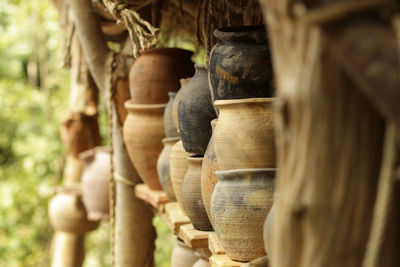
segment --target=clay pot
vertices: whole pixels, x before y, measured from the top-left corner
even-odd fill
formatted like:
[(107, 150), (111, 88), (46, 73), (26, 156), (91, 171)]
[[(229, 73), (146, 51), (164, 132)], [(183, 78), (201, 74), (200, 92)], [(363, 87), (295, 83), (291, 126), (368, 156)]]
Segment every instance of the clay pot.
[(210, 265), (209, 266), (209, 262), (208, 260), (203, 258), (199, 258), (195, 263), (194, 265), (193, 263), (193, 267), (209, 267)]
[(178, 113), (178, 104), (179, 100), (181, 97), (181, 89), (189, 82), (191, 78), (187, 78), (183, 79), (180, 79), (180, 89), (177, 93), (174, 100), (172, 109), (172, 113), (174, 124), (179, 134), (179, 130)]
[[(213, 191), (215, 186), (218, 181), (218, 179), (215, 174), (215, 171), (219, 169), (219, 166), (215, 155), (214, 144), (213, 140), (214, 138), (212, 134), (206, 150), (203, 161), (201, 171), (201, 191), (203, 203), (210, 221), (212, 224), (211, 211), (211, 199)], [(217, 121), (215, 118), (211, 123), (213, 131), (214, 132)]]
[[(264, 224), (263, 234), (264, 240), (264, 244), (265, 250), (269, 258), (271, 259), (272, 251), (271, 252), (272, 244), (272, 235), (273, 223), (275, 215), (276, 208), (275, 200), (274, 203), (271, 208), (270, 212), (268, 214)], [(276, 195), (275, 193), (274, 199), (276, 199)]]
[(272, 207), (273, 200), (275, 173), (275, 169), (237, 169), (239, 170), (215, 171), (219, 180), (216, 186), (212, 197), (211, 212), (214, 225), (214, 229), (229, 258), (240, 261), (250, 261), (265, 255), (263, 239), (263, 225), (268, 213)]
[(253, 98), (251, 99), (223, 100), (217, 100), (214, 104), (220, 112), (217, 125), (214, 134), (214, 143), (215, 153), (221, 170), (239, 169), (246, 168), (272, 168), (276, 166), (275, 140), (274, 136), (273, 119), (273, 104), (276, 98)]
[(157, 171), (160, 182), (164, 191), (167, 195), (170, 200), (175, 201), (176, 201), (175, 193), (174, 192), (170, 175), (170, 156), (171, 150), (174, 144), (178, 142), (181, 139), (178, 137), (174, 137), (170, 138), (164, 138), (162, 141), (164, 145), (164, 147), (161, 153), (158, 158), (157, 165)]
[(50, 222), (55, 231), (69, 232), (79, 234), (83, 234), (87, 232), (91, 231), (97, 228), (99, 224), (98, 221), (94, 221), (88, 220), (86, 211), (83, 204), (80, 196), (72, 194), (63, 193), (59, 193), (52, 198), (49, 204), (49, 216)]
[(154, 48), (143, 52), (135, 61), (131, 68), (129, 76), (130, 84), (130, 90), (132, 99), (132, 103), (139, 104), (151, 104), (168, 103), (168, 92), (172, 91), (175, 92), (180, 88), (179, 78), (191, 77), (194, 73), (193, 63), (191, 61), (192, 52), (190, 51), (176, 48)]
[(224, 28), (215, 30), (214, 35), (217, 39), (217, 43), (213, 48), (210, 54), (209, 65), (209, 76), (210, 86), (212, 90), (213, 100), (250, 98), (261, 97), (271, 97), (273, 94), (273, 89), (272, 82), (273, 76), (270, 52), (264, 25), (252, 25), (250, 26), (241, 26)]
[(171, 259), (171, 267), (192, 267), (194, 263), (198, 260), (198, 258), (195, 254), (195, 251), (187, 246), (185, 243), (177, 239), (176, 244), (172, 252)]
[(208, 87), (207, 72), (205, 66), (195, 64), (196, 73), (186, 86), (181, 89), (180, 96), (178, 100), (178, 113), (179, 131), (184, 147), (187, 152), (200, 155), (204, 155), (207, 146), (212, 133), (210, 122), (217, 117), (211, 100), (211, 96)]
[(192, 156), (187, 158), (189, 165), (189, 167), (182, 184), (181, 195), (182, 193), (182, 202), (185, 212), (191, 221), (195, 229), (205, 231), (209, 231), (213, 229), (207, 215), (202, 199), (201, 192), (201, 169), (203, 157), (199, 156)]
[(168, 94), (169, 96), (169, 100), (165, 109), (164, 114), (164, 126), (165, 136), (168, 137), (178, 137), (179, 135), (174, 123), (172, 113), (172, 109), (176, 94), (175, 92), (170, 92)]
[(123, 135), (130, 158), (139, 175), (145, 184), (146, 184), (153, 190), (162, 190), (162, 188), (157, 175), (157, 159), (163, 148), (162, 141), (164, 137), (163, 120), (163, 115), (166, 104), (156, 104), (152, 105), (148, 104), (134, 104), (131, 99), (125, 103), (125, 106), (128, 110), (128, 115), (124, 124), (123, 131)]
[(82, 197), (83, 203), (88, 213), (88, 218), (91, 220), (108, 220), (109, 210), (109, 183), (111, 175), (110, 160), (110, 154), (108, 149), (104, 147), (96, 147), (96, 148), (86, 151), (80, 154), (80, 158), (84, 163), (84, 167), (82, 177)]

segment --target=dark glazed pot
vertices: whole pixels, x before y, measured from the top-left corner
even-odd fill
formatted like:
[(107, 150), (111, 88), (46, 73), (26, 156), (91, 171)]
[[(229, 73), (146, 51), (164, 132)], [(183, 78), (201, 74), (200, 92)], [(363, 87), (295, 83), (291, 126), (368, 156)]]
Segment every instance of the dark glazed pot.
[(180, 86), (179, 79), (192, 76), (194, 72), (193, 64), (191, 60), (192, 53), (191, 51), (175, 48), (154, 48), (143, 52), (141, 56), (137, 58), (131, 68), (129, 76), (131, 97), (131, 102), (135, 104), (153, 104), (168, 103), (168, 92), (178, 90)]
[(187, 158), (189, 165), (189, 167), (183, 181), (181, 190), (182, 202), (185, 212), (191, 221), (195, 229), (204, 231), (208, 231), (213, 230), (209, 220), (202, 200), (201, 191), (201, 169), (203, 157), (199, 156), (192, 156)]
[(184, 147), (187, 152), (199, 155), (204, 155), (206, 149), (210, 138), (212, 134), (211, 121), (217, 117), (211, 100), (211, 95), (208, 86), (207, 73), (206, 66), (195, 64), (196, 72), (192, 79), (180, 90), (178, 102), (178, 114), (179, 130)]
[(210, 53), (209, 68), (208, 72), (213, 101), (223, 99), (239, 99), (244, 98), (267, 97), (272, 96), (273, 92), (272, 80), (273, 76), (270, 52), (264, 25), (245, 26), (231, 27), (215, 30), (214, 35), (218, 41)]
[(175, 92), (170, 92), (168, 93), (169, 97), (169, 100), (165, 109), (164, 114), (164, 127), (165, 135), (167, 138), (174, 137), (178, 137), (179, 135), (176, 127), (175, 126), (172, 114), (172, 109), (175, 98), (177, 93)]
[(240, 261), (250, 261), (265, 256), (263, 237), (263, 228), (264, 222), (271, 208), (273, 201), (275, 174), (275, 169), (236, 169), (238, 170), (216, 171), (216, 174), (219, 180), (214, 190), (212, 197), (211, 211), (214, 229), (229, 258)]
[(174, 144), (178, 142), (181, 139), (178, 137), (174, 137), (170, 138), (164, 138), (162, 141), (164, 145), (164, 147), (161, 153), (158, 158), (157, 165), (157, 171), (160, 182), (162, 187), (164, 191), (167, 195), (170, 200), (175, 201), (176, 201), (176, 199), (172, 184), (172, 182), (170, 172), (170, 156), (171, 150)]

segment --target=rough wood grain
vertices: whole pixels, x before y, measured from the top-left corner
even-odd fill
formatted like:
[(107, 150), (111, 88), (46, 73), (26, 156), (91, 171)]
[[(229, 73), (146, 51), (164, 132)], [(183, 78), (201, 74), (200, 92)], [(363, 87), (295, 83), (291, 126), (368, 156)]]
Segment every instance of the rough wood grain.
[(214, 255), (209, 258), (210, 267), (239, 267), (243, 265), (245, 263), (241, 262), (238, 262), (230, 260), (228, 256), (224, 255)]
[(208, 240), (209, 241), (208, 246), (213, 255), (221, 255), (226, 254), (226, 253), (219, 240), (215, 232), (211, 232), (209, 235)]
[(136, 197), (143, 200), (148, 203), (152, 205), (153, 207), (157, 209), (161, 209), (161, 205), (166, 203), (170, 201), (168, 197), (164, 191), (158, 190), (152, 190), (145, 184), (139, 184), (135, 186), (134, 192)]
[(179, 235), (181, 238), (185, 243), (187, 245), (192, 248), (207, 248), (208, 246), (208, 235), (210, 232), (196, 230), (191, 223), (190, 224), (186, 224), (181, 226), (179, 231)]

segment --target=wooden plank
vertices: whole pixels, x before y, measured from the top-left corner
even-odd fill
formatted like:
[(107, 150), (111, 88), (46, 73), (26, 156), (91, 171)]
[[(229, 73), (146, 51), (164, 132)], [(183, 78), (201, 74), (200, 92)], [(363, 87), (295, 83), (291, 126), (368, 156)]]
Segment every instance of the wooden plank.
[(213, 255), (221, 255), (226, 254), (224, 249), (221, 244), (215, 232), (211, 232), (208, 237), (208, 245), (210, 250)]
[(154, 208), (159, 209), (160, 205), (163, 204), (167, 203), (170, 201), (164, 191), (160, 190), (151, 190), (147, 185), (143, 184), (139, 184), (135, 186), (135, 196), (140, 199), (148, 203), (154, 207)]
[(243, 265), (244, 264), (246, 263), (241, 262), (233, 261), (226, 255), (214, 255), (209, 258), (210, 267), (239, 267)]
[(181, 238), (185, 243), (187, 245), (192, 248), (207, 248), (208, 246), (208, 236), (210, 232), (196, 230), (191, 223), (183, 225), (180, 228), (179, 235)]
[(167, 223), (170, 228), (175, 235), (178, 235), (181, 226), (190, 223), (190, 219), (185, 215), (184, 214), (178, 202), (170, 202), (165, 205), (165, 208), (167, 216)]

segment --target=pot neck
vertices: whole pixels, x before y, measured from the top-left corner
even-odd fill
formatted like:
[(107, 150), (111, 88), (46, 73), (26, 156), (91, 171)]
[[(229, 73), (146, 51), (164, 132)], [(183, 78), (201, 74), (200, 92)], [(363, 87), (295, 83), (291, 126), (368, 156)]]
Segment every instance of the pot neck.
[(214, 36), (221, 42), (231, 42), (259, 44), (267, 44), (267, 34), (265, 30), (265, 25), (249, 25), (245, 26), (227, 27), (219, 29), (214, 31)]
[(187, 159), (189, 166), (189, 168), (201, 168), (203, 160), (203, 156), (189, 156)]

